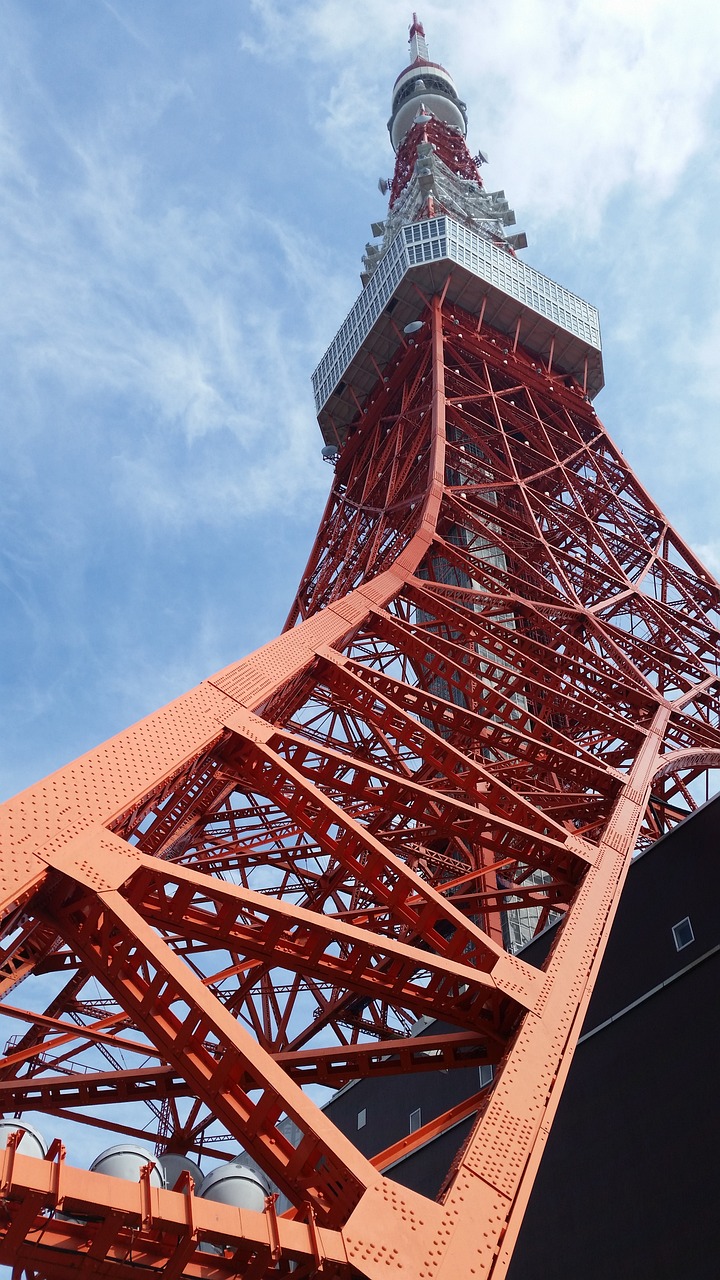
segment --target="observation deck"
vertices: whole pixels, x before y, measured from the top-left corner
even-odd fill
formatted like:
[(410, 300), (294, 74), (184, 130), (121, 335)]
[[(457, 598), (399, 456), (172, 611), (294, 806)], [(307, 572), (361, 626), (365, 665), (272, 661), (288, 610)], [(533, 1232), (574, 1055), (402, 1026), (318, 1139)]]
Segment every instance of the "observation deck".
[(421, 317), (423, 305), (419, 291), (428, 296), (442, 291), (447, 282), (446, 298), (505, 334), (558, 373), (572, 374), (592, 399), (604, 385), (598, 309), (485, 238), (445, 215), (406, 224), (398, 231), (311, 377), (318, 417), (325, 443), (337, 444), (363, 402), (399, 346), (404, 327)]

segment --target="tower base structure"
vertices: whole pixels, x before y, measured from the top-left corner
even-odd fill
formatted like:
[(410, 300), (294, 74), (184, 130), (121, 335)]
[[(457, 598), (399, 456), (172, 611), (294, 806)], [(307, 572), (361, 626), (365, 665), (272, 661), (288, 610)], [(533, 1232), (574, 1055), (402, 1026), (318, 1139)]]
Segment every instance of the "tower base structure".
[[(720, 1194), (720, 1172), (715, 1155), (716, 1064), (720, 1050), (720, 1021), (714, 1008), (720, 962), (720, 928), (715, 907), (720, 829), (720, 797), (715, 798), (633, 860), (567, 1081), (509, 1267), (508, 1280), (577, 1280), (629, 1280), (649, 1275), (658, 1280), (690, 1275), (696, 1280), (714, 1280), (717, 1269), (713, 1210)], [(491, 1068), (472, 1068), (381, 1080), (363, 1079), (338, 1092), (326, 1107), (330, 1118), (371, 1156), (395, 1143), (395, 1158), (384, 1169), (396, 1182), (434, 1198), (440, 1191), (453, 1155), (471, 1130), (474, 1114), (473, 1095)], [(555, 930), (552, 924), (521, 951), (524, 959), (541, 966), (552, 944)], [(455, 1128), (433, 1137), (433, 1120), (453, 1107), (457, 1118)], [(422, 1032), (429, 1042), (443, 1033), (441, 1025), (431, 1021)], [(419, 1142), (413, 1123), (428, 1135)], [(679, 1072), (693, 1087), (679, 1083)]]
[[(64, 1132), (43, 1160), (24, 1154), (13, 1135), (1, 1155), (0, 1261), (48, 1278), (86, 1269), (120, 1276), (209, 1274), (228, 1276), (345, 1275), (443, 1280), (504, 1275), (594, 986), (632, 853), (689, 811), (693, 780), (719, 761), (717, 586), (659, 512), (603, 429), (578, 377), (555, 366), (489, 323), (481, 300), (473, 313), (448, 299), (457, 279), (450, 259), (430, 295), (413, 281), (418, 313), (410, 335), (403, 330), (342, 436), (331, 497), (285, 633), (268, 645), (2, 807), (2, 1012), (18, 1029), (0, 1061), (4, 1114)], [(494, 1079), (473, 1098), (473, 1123), (435, 1201), (408, 1190), (384, 1173), (388, 1152), (368, 1160), (308, 1097), (307, 1085), (468, 1066), (494, 1066)], [(247, 1151), (275, 1187), (262, 1213), (194, 1195), (189, 1175), (170, 1188), (152, 1186), (150, 1160), (136, 1184), (79, 1169), (88, 1147), (74, 1136), (84, 1126), (155, 1143), (158, 1150), (217, 1162)], [(513, 953), (511, 925), (523, 911), (538, 932), (555, 919), (557, 939), (541, 971)], [(452, 1029), (429, 1045), (416, 1020), (431, 1016)], [(437, 1133), (450, 1132), (458, 1119), (451, 1112), (434, 1120)], [(276, 1191), (292, 1206), (279, 1215)]]

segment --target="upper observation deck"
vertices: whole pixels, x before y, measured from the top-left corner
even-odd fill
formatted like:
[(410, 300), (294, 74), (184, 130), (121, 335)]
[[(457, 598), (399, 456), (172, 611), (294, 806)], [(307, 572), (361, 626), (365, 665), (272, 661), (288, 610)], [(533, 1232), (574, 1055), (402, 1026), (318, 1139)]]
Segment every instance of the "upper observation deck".
[(442, 292), (447, 283), (446, 300), (477, 316), (524, 347), (559, 373), (572, 374), (592, 399), (604, 385), (598, 309), (528, 265), (491, 240), (444, 215), (407, 223), (394, 237), (312, 376), (318, 419), (327, 444), (337, 444), (377, 380), (378, 374), (396, 353), (404, 327), (419, 318), (423, 310), (422, 297)]

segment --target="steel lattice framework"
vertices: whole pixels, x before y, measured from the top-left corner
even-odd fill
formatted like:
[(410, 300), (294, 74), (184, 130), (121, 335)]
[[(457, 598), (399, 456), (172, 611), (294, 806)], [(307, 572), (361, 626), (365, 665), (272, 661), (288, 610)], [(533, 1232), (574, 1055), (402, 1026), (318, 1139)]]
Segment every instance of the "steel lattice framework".
[[(186, 1179), (168, 1191), (152, 1188), (146, 1170), (137, 1186), (71, 1166), (57, 1140), (44, 1161), (19, 1154), (13, 1139), (0, 1154), (0, 1259), (33, 1276), (201, 1277), (348, 1276), (449, 1280), (504, 1275), (587, 1006), (632, 853), (692, 810), (694, 781), (720, 762), (720, 590), (649, 498), (600, 423), (581, 383), (514, 338), (450, 300), (455, 268), (446, 262), (443, 287), (429, 293), (413, 283), (421, 327), (398, 338), (342, 440), (329, 502), (286, 629), (277, 639), (0, 808), (1, 1014), (18, 1024), (0, 1059), (0, 1108), (6, 1116), (52, 1116), (66, 1137), (75, 1125), (154, 1140), (158, 1150), (228, 1158), (244, 1147), (295, 1206), (280, 1216), (271, 1196), (262, 1215), (198, 1199)], [(471, 1114), (475, 1123), (435, 1203), (384, 1177), (396, 1147), (368, 1161), (309, 1098), (303, 1086), (471, 1065), (494, 1064), (494, 1084), (405, 1140), (404, 1153)], [(556, 942), (542, 971), (511, 952), (508, 921), (528, 911), (537, 930), (559, 918)], [(414, 1023), (425, 1013), (456, 1029), (447, 1035), (418, 1035)]]

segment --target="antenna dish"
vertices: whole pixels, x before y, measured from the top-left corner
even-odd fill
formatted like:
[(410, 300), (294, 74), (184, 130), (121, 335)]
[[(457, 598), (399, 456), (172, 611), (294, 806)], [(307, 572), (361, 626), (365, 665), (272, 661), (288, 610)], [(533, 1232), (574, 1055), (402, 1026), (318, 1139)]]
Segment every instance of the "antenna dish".
[(389, 188), (389, 183), (387, 179), (381, 178), (378, 181), (378, 188), (381, 194), (385, 195)]
[(403, 332), (407, 335), (411, 335), (416, 333), (424, 327), (424, 322), (420, 320), (416, 320), (404, 326)]

